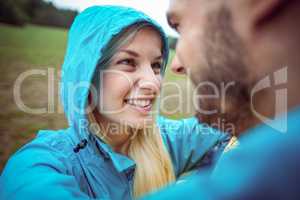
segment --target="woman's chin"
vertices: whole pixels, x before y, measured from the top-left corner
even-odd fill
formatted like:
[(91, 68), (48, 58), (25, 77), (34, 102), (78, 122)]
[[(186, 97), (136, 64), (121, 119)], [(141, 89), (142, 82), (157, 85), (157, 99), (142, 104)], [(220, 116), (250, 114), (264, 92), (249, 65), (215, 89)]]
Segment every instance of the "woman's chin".
[(153, 126), (153, 123), (154, 121), (152, 117), (148, 116), (149, 117), (137, 118), (136, 119), (130, 118), (132, 119), (128, 118), (131, 120), (127, 120), (126, 124), (130, 126), (131, 128), (138, 129), (142, 129), (149, 128)]

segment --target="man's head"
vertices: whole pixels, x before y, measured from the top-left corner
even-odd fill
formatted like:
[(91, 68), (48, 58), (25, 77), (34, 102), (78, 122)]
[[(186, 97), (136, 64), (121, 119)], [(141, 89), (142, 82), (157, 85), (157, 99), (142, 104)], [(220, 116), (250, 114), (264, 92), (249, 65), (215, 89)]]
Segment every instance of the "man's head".
[(198, 116), (201, 121), (211, 124), (221, 121), (234, 124), (237, 134), (258, 123), (258, 119), (254, 116), (253, 107), (258, 111), (266, 116), (274, 116), (274, 90), (268, 89), (259, 92), (251, 102), (251, 92), (259, 80), (285, 66), (296, 68), (300, 62), (295, 53), (296, 50), (300, 50), (300, 40), (300, 21), (295, 21), (295, 17), (300, 17), (300, 1), (292, 0), (187, 0), (171, 0), (168, 15), (169, 24), (181, 35), (177, 45), (175, 58), (171, 66), (173, 71), (190, 75), (199, 93), (206, 96), (199, 99)]

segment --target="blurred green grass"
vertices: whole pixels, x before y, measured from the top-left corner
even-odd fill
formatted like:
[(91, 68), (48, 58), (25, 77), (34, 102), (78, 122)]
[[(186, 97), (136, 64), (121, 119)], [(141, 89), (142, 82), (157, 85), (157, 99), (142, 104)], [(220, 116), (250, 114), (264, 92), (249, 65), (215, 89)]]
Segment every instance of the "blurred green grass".
[[(1, 77), (0, 84), (0, 104), (1, 108), (0, 117), (0, 171), (9, 156), (25, 143), (34, 137), (38, 130), (43, 129), (58, 129), (66, 127), (67, 124), (63, 113), (52, 113), (40, 115), (36, 115), (25, 113), (17, 107), (14, 101), (13, 92), (13, 87), (16, 80), (19, 75), (29, 69), (46, 69), (50, 67), (55, 69), (55, 73), (59, 73), (60, 68), (63, 62), (67, 41), (67, 37), (68, 31), (64, 29), (28, 25), (22, 28), (13, 27), (8, 25), (0, 24), (0, 73)], [(165, 109), (161, 109), (161, 114), (171, 118), (175, 118), (188, 117), (194, 115), (194, 110), (191, 106), (191, 89), (189, 80), (185, 76), (173, 74), (168, 67), (165, 75), (161, 98), (166, 100), (160, 105)], [(25, 80), (22, 86), (21, 96), (26, 105), (33, 107), (38, 107), (47, 106), (48, 101), (47, 84), (47, 77), (32, 77)], [(55, 84), (55, 95), (58, 95), (58, 85), (59, 77), (56, 75)], [(178, 90), (181, 90), (180, 96), (169, 98), (164, 98), (171, 95), (178, 94)], [(171, 51), (169, 60), (173, 59), (172, 58), (175, 52)], [(55, 102), (58, 103), (57, 97)], [(178, 109), (179, 105), (182, 108)]]
[(1, 61), (12, 61), (16, 59), (20, 60), (23, 62), (28, 63), (32, 65), (48, 65), (59, 64), (62, 62), (66, 46), (67, 36), (67, 30), (63, 29), (56, 28), (42, 27), (31, 25), (21, 28), (4, 25), (1, 25), (0, 30), (0, 47)]

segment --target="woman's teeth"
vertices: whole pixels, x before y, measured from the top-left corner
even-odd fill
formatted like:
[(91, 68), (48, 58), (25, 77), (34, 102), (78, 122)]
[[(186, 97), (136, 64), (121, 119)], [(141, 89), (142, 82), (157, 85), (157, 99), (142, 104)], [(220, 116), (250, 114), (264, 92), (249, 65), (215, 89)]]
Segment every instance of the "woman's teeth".
[(151, 100), (137, 100), (130, 99), (126, 100), (127, 103), (134, 106), (142, 107), (146, 107), (150, 105), (151, 104)]

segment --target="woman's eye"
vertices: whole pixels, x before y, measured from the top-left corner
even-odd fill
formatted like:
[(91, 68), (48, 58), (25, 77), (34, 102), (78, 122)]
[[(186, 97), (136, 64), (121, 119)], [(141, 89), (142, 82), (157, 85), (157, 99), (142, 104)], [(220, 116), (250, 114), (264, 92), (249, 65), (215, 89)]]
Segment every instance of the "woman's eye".
[(152, 64), (152, 68), (155, 74), (159, 74), (161, 72), (162, 68), (162, 64), (163, 63), (157, 62)]
[(124, 59), (117, 62), (117, 64), (119, 64), (130, 65), (135, 66), (135, 63), (133, 59)]
[(123, 59), (119, 61), (118, 60), (117, 65), (120, 65), (121, 68), (126, 71), (134, 71), (136, 67), (136, 63), (134, 59)]

